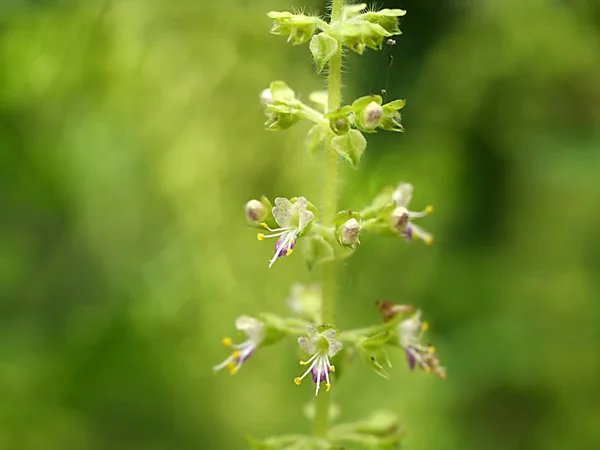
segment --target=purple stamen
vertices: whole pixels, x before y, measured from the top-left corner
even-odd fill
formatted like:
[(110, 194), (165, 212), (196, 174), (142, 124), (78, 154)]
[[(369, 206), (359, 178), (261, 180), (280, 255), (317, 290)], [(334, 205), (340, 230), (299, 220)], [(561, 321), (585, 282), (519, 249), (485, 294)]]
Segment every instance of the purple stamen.
[(403, 231), (402, 233), (404, 238), (409, 241), (412, 240), (413, 236), (413, 231), (411, 227), (409, 226), (407, 226)]
[(277, 240), (276, 245), (276, 253), (278, 257), (288, 256), (287, 255), (288, 249), (293, 250), (295, 246), (296, 242), (296, 238), (295, 237), (289, 240), (288, 244), (284, 245), (282, 245), (284, 240), (288, 236), (284, 235), (283, 235)]
[(410, 370), (414, 370), (415, 366), (416, 359), (411, 349), (407, 348), (405, 350), (407, 359), (409, 366)]
[(320, 374), (320, 382), (326, 382), (327, 378), (326, 375), (330, 373), (331, 369), (330, 370), (330, 365), (327, 365), (325, 370), (319, 372), (316, 367), (312, 369), (312, 378), (314, 383), (316, 383)]

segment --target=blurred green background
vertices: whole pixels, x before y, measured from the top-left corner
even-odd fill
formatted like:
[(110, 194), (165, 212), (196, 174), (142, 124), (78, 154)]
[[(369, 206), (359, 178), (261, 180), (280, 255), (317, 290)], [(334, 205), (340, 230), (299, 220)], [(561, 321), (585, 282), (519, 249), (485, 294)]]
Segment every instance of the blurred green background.
[[(283, 38), (269, 35), (267, 11), (302, 6), (287, 0), (80, 0), (2, 0), (0, 12), (0, 450), (131, 449), (245, 449), (243, 437), (310, 431), (301, 409), (311, 400), (312, 387), (292, 383), (299, 370), (293, 342), (260, 350), (234, 378), (210, 368), (227, 356), (219, 339), (232, 334), (235, 316), (270, 311), (285, 314), (290, 284), (318, 280), (296, 255), (267, 268), (273, 247), (259, 243), (244, 221), (243, 206), (249, 198), (304, 195), (318, 204), (322, 179), (318, 160), (311, 159), (300, 145), (310, 125), (305, 122), (283, 133), (265, 133), (258, 94), (273, 79), (284, 79), (302, 96), (324, 87), (324, 78), (315, 76), (307, 47), (290, 47)], [(408, 371), (401, 354), (394, 355), (393, 379), (386, 382), (358, 363), (335, 383), (332, 394), (341, 408), (341, 420), (358, 420), (374, 409), (389, 408), (399, 413), (406, 431), (405, 448), (422, 450), (487, 449), (600, 449), (600, 3), (593, 0), (403, 0), (377, 3), (407, 9), (390, 71), (386, 52), (347, 55), (345, 100), (387, 88), (389, 98), (406, 98), (405, 134), (374, 134), (358, 171), (344, 169), (340, 208), (364, 207), (382, 187), (404, 180), (415, 184), (414, 209), (433, 203), (437, 213), (420, 223), (437, 237), (433, 247), (365, 235), (355, 256), (343, 264), (337, 301), (339, 327), (366, 326), (379, 320), (374, 302), (381, 299), (418, 305), (432, 324), (431, 338), (449, 372), (446, 382)], [(309, 11), (325, 12), (324, 2), (303, 0)]]

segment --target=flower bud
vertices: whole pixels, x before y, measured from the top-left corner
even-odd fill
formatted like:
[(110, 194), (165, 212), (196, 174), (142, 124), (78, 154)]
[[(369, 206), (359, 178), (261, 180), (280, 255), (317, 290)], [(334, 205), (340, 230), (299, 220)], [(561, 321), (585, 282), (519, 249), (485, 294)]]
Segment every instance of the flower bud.
[(261, 92), (260, 97), (261, 103), (265, 106), (268, 104), (272, 104), (274, 101), (273, 96), (270, 89), (266, 88)]
[(260, 222), (266, 217), (267, 213), (266, 209), (263, 203), (258, 200), (254, 199), (246, 203), (245, 208), (246, 218), (251, 222)]
[(405, 207), (401, 207), (401, 206), (394, 209), (391, 214), (389, 219), (389, 223), (391, 228), (398, 233), (404, 231), (409, 221), (409, 213)]
[(363, 112), (363, 123), (366, 128), (374, 128), (379, 125), (383, 114), (383, 110), (382, 106), (377, 103), (373, 101), (367, 105)]
[(350, 128), (350, 124), (347, 118), (345, 117), (339, 117), (334, 120), (330, 120), (330, 127), (332, 131), (338, 135), (342, 135), (347, 133), (348, 132)]
[(360, 232), (361, 228), (359, 222), (355, 218), (351, 218), (344, 223), (340, 228), (340, 240), (342, 244), (347, 245), (351, 245), (359, 243), (358, 236)]

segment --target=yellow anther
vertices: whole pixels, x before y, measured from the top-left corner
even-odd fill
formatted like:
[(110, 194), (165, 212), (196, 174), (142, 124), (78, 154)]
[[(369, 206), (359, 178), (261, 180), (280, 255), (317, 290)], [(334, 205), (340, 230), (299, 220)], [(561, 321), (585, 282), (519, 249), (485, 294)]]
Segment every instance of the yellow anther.
[(222, 345), (227, 346), (225, 347), (230, 347), (232, 345), (232, 341), (231, 338), (227, 337), (224, 337), (222, 341)]
[(308, 362), (302, 361), (302, 360), (298, 363), (301, 365), (308, 365)]
[(286, 255), (289, 256), (293, 251), (293, 249), (292, 248), (288, 248), (286, 251)]
[(263, 241), (265, 237), (263, 233), (259, 233), (257, 234), (257, 238), (259, 241)]
[(423, 322), (421, 325), (421, 331), (425, 332), (428, 331), (430, 326), (428, 322)]
[(425, 213), (428, 214), (429, 214), (433, 213), (434, 209), (435, 208), (431, 205), (428, 205), (425, 209)]
[(232, 357), (237, 360), (238, 359), (240, 358), (240, 351), (237, 350), (232, 353)]
[(426, 245), (432, 245), (434, 240), (435, 239), (431, 236), (425, 236), (423, 239)]
[(435, 346), (431, 345), (430, 344), (428, 349), (429, 353), (433, 353), (431, 354), (435, 353), (436, 349)]
[(326, 392), (329, 392), (330, 391), (331, 385), (330, 383), (326, 383)]
[(431, 374), (432, 371), (430, 367), (425, 367), (424, 370), (427, 374)]
[(335, 367), (336, 366), (332, 365), (330, 367), (330, 372), (335, 372)]
[(230, 375), (234, 375), (237, 373), (238, 369), (237, 365), (235, 363), (231, 362), (227, 365), (228, 372), (229, 370)]
[(260, 223), (260, 224), (263, 228), (268, 229), (268, 225), (264, 222)]
[(302, 380), (301, 379), (300, 377), (296, 377), (295, 379), (294, 377), (294, 382), (296, 385), (300, 385)]

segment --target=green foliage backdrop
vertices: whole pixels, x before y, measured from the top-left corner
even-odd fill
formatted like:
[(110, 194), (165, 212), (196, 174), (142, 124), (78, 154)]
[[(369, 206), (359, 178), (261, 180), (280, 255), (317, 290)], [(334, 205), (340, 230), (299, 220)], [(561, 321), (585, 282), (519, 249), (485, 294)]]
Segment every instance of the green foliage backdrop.
[[(272, 79), (283, 79), (302, 95), (324, 86), (324, 78), (315, 78), (307, 47), (292, 47), (270, 34), (266, 11), (293, 6), (277, 0), (185, 0), (9, 1), (0, 4), (0, 341), (0, 449), (244, 449), (243, 436), (309, 429), (301, 410), (313, 394), (291, 382), (297, 371), (296, 347), (264, 348), (234, 377), (212, 373), (211, 367), (225, 356), (218, 342), (233, 331), (233, 320), (242, 313), (283, 312), (292, 281), (314, 279), (298, 258), (287, 258), (268, 268), (272, 248), (259, 243), (244, 221), (243, 206), (250, 197), (303, 195), (318, 203), (322, 178), (318, 164), (300, 147), (307, 125), (281, 133), (265, 133), (258, 94)], [(391, 382), (380, 380), (358, 364), (341, 376), (335, 390), (344, 420), (356, 420), (377, 406), (396, 410), (402, 418), (408, 449), (588, 449), (600, 446), (600, 177), (600, 5), (592, 0), (424, 1), (384, 2), (386, 6), (408, 9), (389, 70), (387, 54), (347, 55), (345, 81), (348, 98), (386, 90), (391, 98), (406, 98), (404, 135), (374, 135), (360, 171), (344, 170), (342, 207), (361, 207), (383, 186), (405, 180), (415, 184), (415, 208), (432, 202), (437, 208), (427, 225), (437, 238), (434, 247), (365, 237), (355, 256), (344, 264), (338, 303), (338, 322), (350, 328), (375, 321), (377, 299), (417, 305), (427, 311), (438, 351), (449, 371), (445, 382), (410, 373), (397, 357)], [(308, 1), (307, 9), (325, 12), (323, 3)]]

